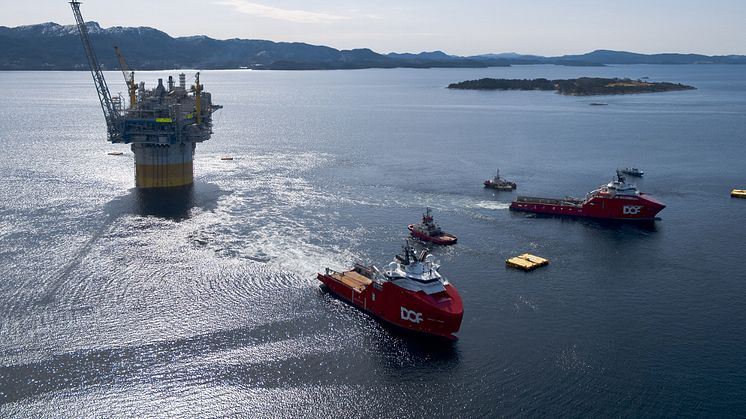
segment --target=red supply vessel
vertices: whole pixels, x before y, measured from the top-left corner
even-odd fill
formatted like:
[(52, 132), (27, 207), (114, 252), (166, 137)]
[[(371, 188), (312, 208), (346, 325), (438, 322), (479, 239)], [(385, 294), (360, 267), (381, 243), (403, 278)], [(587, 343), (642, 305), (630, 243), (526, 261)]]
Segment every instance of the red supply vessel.
[(413, 237), (417, 238), (423, 241), (429, 242), (440, 245), (452, 245), (457, 243), (457, 237), (452, 234), (444, 232), (434, 220), (430, 209), (428, 206), (422, 217), (422, 221), (417, 224), (409, 224), (408, 229)]
[(352, 270), (341, 272), (337, 272), (327, 268), (324, 273), (319, 273), (316, 278), (341, 299), (379, 319), (405, 329), (430, 335), (456, 340), (454, 334), (459, 330), (463, 315), (462, 301), (457, 291), (438, 271), (439, 266), (425, 249), (419, 256), (408, 242), (403, 249), (403, 253), (399, 255), (381, 271), (376, 267), (355, 264)]
[(588, 193), (584, 199), (568, 197), (563, 199), (528, 197), (520, 196), (509, 205), (511, 210), (546, 214), (561, 215), (630, 221), (652, 221), (659, 212), (664, 209), (665, 205), (649, 195), (639, 191), (635, 184), (627, 184), (624, 176), (618, 172), (616, 179)]

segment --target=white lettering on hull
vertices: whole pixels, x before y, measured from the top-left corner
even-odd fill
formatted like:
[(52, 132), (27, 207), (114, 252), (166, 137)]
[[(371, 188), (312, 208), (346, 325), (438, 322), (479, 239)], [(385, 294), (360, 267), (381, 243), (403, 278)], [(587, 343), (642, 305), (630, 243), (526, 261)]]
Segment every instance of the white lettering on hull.
[(423, 321), (422, 317), (422, 313), (415, 312), (404, 307), (400, 307), (401, 311), (400, 312), (401, 319), (417, 324), (421, 323)]
[(632, 206), (628, 205), (623, 207), (623, 214), (626, 215), (639, 215), (640, 211), (642, 208), (642, 206)]

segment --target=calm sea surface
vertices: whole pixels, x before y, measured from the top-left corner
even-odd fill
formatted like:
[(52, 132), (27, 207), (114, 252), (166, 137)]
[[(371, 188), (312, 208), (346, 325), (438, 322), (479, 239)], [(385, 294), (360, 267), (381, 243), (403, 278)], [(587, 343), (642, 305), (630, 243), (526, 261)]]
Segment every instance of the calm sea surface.
[[(729, 198), (731, 188), (746, 188), (746, 67), (704, 66), (615, 66), (596, 68), (541, 66), (484, 69), (384, 70), (308, 72), (205, 71), (201, 79), (223, 109), (216, 114), (214, 138), (196, 148), (194, 187), (180, 193), (142, 194), (133, 189), (133, 156), (126, 146), (106, 144), (103, 119), (90, 74), (83, 72), (0, 72), (0, 416), (189, 416), (314, 417), (635, 416), (746, 416), (746, 201)], [(457, 343), (425, 340), (389, 328), (322, 292), (313, 274), (327, 266), (340, 269), (358, 260), (384, 265), (400, 250), (407, 224), (418, 221), (425, 206), (431, 206), (445, 230), (459, 235), (459, 245), (434, 251), (464, 300), (465, 314)], [(521, 195), (580, 196), (610, 179), (616, 167), (639, 166), (648, 173), (638, 185), (668, 205), (653, 228), (554, 218), (536, 218), (507, 211), (514, 194), (485, 191), (480, 184), (497, 170), (518, 183)], [(656, 94), (600, 97), (566, 97), (546, 92), (487, 92), (446, 90), (448, 83), (484, 77), (563, 78), (581, 76), (640, 77), (695, 85), (699, 90)], [(528, 274), (504, 268), (505, 258), (528, 251), (551, 259), (550, 266)], [(168, 72), (140, 72), (136, 76), (151, 86)], [(114, 91), (125, 91), (120, 73), (106, 73)]]

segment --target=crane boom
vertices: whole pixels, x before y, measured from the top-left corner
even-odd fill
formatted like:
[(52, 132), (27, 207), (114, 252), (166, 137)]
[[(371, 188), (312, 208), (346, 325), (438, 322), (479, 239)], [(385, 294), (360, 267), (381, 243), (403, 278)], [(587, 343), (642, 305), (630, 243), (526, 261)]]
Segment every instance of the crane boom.
[(119, 64), (128, 89), (130, 105), (130, 109), (134, 109), (136, 102), (136, 98), (137, 86), (134, 80), (134, 72), (130, 70), (122, 53), (118, 46), (114, 46), (115, 52), (119, 61)]
[(121, 141), (121, 131), (118, 127), (120, 116), (113, 103), (108, 87), (91, 43), (86, 26), (80, 11), (80, 1), (76, 0), (71, 0), (69, 3), (73, 11), (79, 33), (86, 55), (88, 63), (100, 101), (107, 125), (108, 140), (113, 142), (117, 142)]

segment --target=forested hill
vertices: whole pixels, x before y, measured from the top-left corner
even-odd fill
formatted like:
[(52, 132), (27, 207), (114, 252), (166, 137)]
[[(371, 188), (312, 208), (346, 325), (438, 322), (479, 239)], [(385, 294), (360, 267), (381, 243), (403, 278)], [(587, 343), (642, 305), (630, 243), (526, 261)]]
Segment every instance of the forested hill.
[[(295, 70), (383, 68), (405, 67), (418, 68), (443, 67), (489, 67), (522, 64), (552, 64), (578, 66), (596, 66), (608, 64), (702, 64), (707, 63), (746, 64), (746, 56), (710, 56), (687, 54), (664, 54), (650, 55), (600, 50), (588, 54), (556, 57), (544, 57), (511, 53), (468, 56), (457, 56), (438, 51), (418, 53), (400, 53), (380, 54), (366, 48), (343, 50), (303, 43), (240, 39), (217, 40), (206, 36), (172, 37), (157, 29), (146, 27), (123, 27), (101, 28), (97, 22), (88, 22), (87, 26), (100, 62), (105, 69), (118, 69), (113, 47), (119, 45), (132, 69), (145, 70), (184, 68), (217, 69), (234, 69), (238, 68)], [(65, 26), (50, 22), (41, 24), (15, 27), (0, 26), (0, 70), (74, 70), (86, 69), (85, 57), (75, 26)]]
[(553, 91), (564, 95), (581, 96), (650, 93), (689, 90), (695, 89), (694, 87), (678, 83), (662, 82), (655, 82), (644, 80), (597, 78), (582, 77), (584, 78), (551, 80), (542, 78), (529, 80), (513, 79), (500, 79), (486, 78), (450, 84), (448, 89), (469, 90), (517, 90), (528, 91), (532, 90)]
[[(501, 65), (495, 60), (444, 59), (413, 57), (392, 57), (376, 53), (368, 49), (339, 50), (329, 47), (308, 44), (239, 39), (217, 40), (206, 36), (172, 37), (161, 31), (147, 27), (128, 28), (124, 27), (101, 28), (97, 22), (87, 22), (87, 28), (100, 62), (105, 69), (117, 69), (118, 64), (113, 47), (119, 46), (131, 68), (144, 70), (183, 68), (220, 69), (251, 68), (256, 69), (340, 69), (418, 67), (486, 67), (490, 65)], [(50, 23), (12, 28), (0, 27), (0, 70), (74, 70), (87, 68), (84, 52), (75, 26)]]

